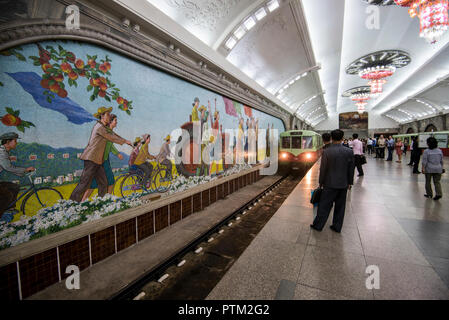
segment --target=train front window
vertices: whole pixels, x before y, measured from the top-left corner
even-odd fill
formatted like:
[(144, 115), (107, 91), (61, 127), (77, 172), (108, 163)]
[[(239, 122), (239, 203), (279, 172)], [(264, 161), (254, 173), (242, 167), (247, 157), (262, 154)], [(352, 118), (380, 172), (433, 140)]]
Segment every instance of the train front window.
[(301, 137), (292, 137), (292, 149), (301, 149)]
[(302, 149), (312, 149), (313, 147), (313, 137), (302, 137)]
[(289, 137), (282, 137), (282, 148), (285, 149), (290, 149), (290, 142), (291, 138)]

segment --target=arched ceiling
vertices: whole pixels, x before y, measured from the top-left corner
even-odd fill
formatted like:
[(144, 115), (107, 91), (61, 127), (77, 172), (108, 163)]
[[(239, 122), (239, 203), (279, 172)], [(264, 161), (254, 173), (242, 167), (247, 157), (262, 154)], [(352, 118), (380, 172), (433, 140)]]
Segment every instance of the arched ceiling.
[[(367, 107), (370, 118), (370, 127), (396, 127), (398, 123), (448, 112), (449, 98), (447, 82), (441, 80), (449, 78), (449, 31), (437, 44), (429, 44), (419, 36), (419, 18), (411, 19), (406, 8), (396, 6), (393, 1), (363, 0), (149, 0), (143, 1), (113, 0), (117, 3), (136, 12), (145, 12), (142, 2), (187, 31), (262, 87), (283, 107), (318, 129), (329, 129), (338, 127), (338, 113), (356, 111), (354, 103), (348, 98), (342, 97), (342, 93), (352, 88), (367, 85), (367, 80), (346, 73), (346, 68), (355, 60), (373, 52), (385, 50), (400, 50), (410, 54), (411, 64), (397, 70), (384, 86), (384, 92), (376, 99), (371, 99)], [(388, 4), (383, 6), (370, 4)], [(377, 16), (379, 24), (375, 25)]]

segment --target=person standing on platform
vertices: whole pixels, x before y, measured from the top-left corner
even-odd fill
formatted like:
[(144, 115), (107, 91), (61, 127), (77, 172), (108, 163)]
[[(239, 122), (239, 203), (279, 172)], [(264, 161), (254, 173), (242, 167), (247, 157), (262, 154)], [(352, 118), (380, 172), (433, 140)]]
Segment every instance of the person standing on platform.
[(443, 155), (442, 150), (438, 148), (438, 144), (437, 140), (433, 137), (429, 137), (427, 140), (428, 149), (425, 150), (423, 154), (422, 165), (422, 173), (424, 173), (426, 178), (426, 182), (425, 186), (426, 190), (426, 194), (424, 196), (428, 198), (432, 198), (433, 194), (431, 184), (432, 178), (435, 187), (435, 191), (436, 195), (434, 200), (438, 200), (442, 198), (442, 189), (440, 181), (443, 170)]
[(375, 158), (379, 158), (379, 152), (378, 143), (376, 137), (373, 137), (372, 142), (373, 140), (373, 149), (375, 154)]
[(343, 131), (337, 129), (331, 132), (332, 141), (332, 145), (323, 151), (320, 168), (319, 183), (323, 190), (321, 195), (317, 214), (312, 225), (309, 226), (314, 230), (321, 231), (325, 225), (333, 205), (335, 203), (333, 222), (331, 229), (336, 232), (340, 233), (343, 225), (345, 211), (347, 192), (353, 184), (354, 172), (354, 154), (352, 150), (341, 145), (344, 134)]
[(325, 133), (322, 135), (323, 145), (324, 143), (323, 149), (325, 149), (331, 146), (331, 135), (329, 133)]
[(369, 136), (367, 142), (367, 147), (368, 155), (370, 155), (374, 152), (372, 151), (373, 145), (373, 141)]
[(410, 160), (408, 164), (409, 166), (413, 166), (413, 147), (415, 139), (416, 138), (412, 136), (411, 138), (410, 149), (411, 153), (410, 158)]
[(378, 148), (379, 152), (379, 158), (384, 159), (385, 155), (385, 151), (386, 141), (383, 135), (380, 135), (380, 136), (377, 141)]
[(396, 142), (395, 147), (398, 158), (397, 163), (401, 163), (402, 161), (402, 156), (404, 145), (402, 142), (401, 138), (398, 138)]
[(404, 138), (403, 146), (402, 151), (403, 149), (403, 155), (404, 159), (406, 158), (407, 150), (409, 145), (408, 144), (408, 138)]
[(417, 137), (415, 137), (413, 143), (413, 150), (411, 154), (413, 166), (413, 174), (420, 174), (419, 170), (418, 170), (420, 159), (422, 152), (420, 148), (419, 147), (419, 138)]
[(386, 161), (392, 161), (393, 159), (393, 153), (395, 146), (395, 142), (391, 135), (390, 137), (389, 135), (388, 141), (387, 139), (387, 144), (388, 156)]
[(359, 178), (360, 176), (364, 176), (364, 172), (362, 166), (363, 146), (362, 142), (358, 139), (358, 134), (354, 133), (356, 134), (353, 134), (353, 148), (355, 166), (357, 167), (358, 174)]

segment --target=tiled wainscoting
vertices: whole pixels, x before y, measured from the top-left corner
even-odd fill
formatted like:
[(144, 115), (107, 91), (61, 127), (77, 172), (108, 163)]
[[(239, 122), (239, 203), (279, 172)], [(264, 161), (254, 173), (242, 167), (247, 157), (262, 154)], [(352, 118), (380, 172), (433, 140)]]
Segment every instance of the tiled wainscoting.
[(259, 172), (260, 166), (235, 175), (218, 179), (206, 184), (195, 187), (180, 194), (176, 194), (150, 203), (141, 207), (128, 210), (100, 220), (66, 230), (7, 249), (0, 252), (0, 300), (15, 300), (24, 299), (67, 277), (66, 270), (67, 266), (74, 265), (78, 266), (81, 271), (139, 242), (161, 230), (195, 213), (247, 185), (252, 184), (261, 179)]

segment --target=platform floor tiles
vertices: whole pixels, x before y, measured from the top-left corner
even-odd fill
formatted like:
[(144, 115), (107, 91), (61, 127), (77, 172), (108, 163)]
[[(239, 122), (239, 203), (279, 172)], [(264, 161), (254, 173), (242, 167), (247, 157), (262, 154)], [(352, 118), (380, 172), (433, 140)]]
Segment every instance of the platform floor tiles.
[[(449, 299), (449, 174), (442, 175), (443, 198), (438, 201), (424, 198), (425, 175), (414, 175), (406, 159), (402, 164), (369, 157), (363, 177), (355, 177), (354, 187), (348, 194), (344, 225), (341, 235), (329, 230), (332, 212), (325, 228), (320, 232), (309, 229), (313, 219), (312, 206), (309, 202), (311, 190), (318, 186), (319, 162), (313, 167), (255, 239), (209, 295), (207, 299), (280, 299), (285, 300), (302, 299)], [(377, 266), (379, 271), (379, 289), (367, 289), (368, 266)], [(445, 158), (445, 165), (448, 172), (449, 159)]]

